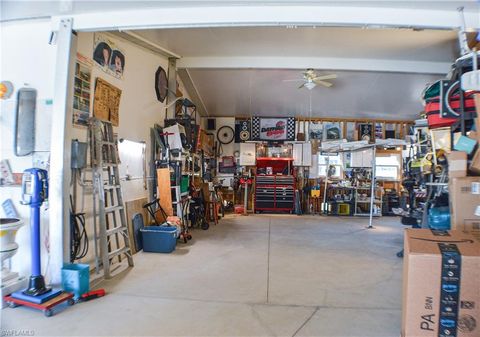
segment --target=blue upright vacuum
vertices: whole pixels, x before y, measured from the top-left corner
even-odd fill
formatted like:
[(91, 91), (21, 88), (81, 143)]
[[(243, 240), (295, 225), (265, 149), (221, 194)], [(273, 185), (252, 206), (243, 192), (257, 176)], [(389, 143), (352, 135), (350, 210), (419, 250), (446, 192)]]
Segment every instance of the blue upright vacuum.
[[(45, 285), (45, 281), (41, 271), (40, 217), (40, 208), (43, 203), (48, 197), (48, 180), (47, 171), (39, 168), (32, 168), (24, 171), (22, 182), (22, 205), (30, 205), (31, 239), (31, 275), (29, 281), (29, 285), (27, 289), (13, 293), (11, 297), (15, 299), (36, 304), (41, 304), (50, 300), (62, 294), (62, 289), (53, 289)], [(20, 304), (29, 305), (24, 303)]]

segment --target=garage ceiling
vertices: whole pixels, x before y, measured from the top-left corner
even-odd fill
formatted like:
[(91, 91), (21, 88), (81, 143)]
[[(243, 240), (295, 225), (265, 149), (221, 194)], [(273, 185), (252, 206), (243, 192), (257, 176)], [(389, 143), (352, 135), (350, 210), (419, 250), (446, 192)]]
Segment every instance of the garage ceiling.
[(151, 41), (178, 54), (183, 58), (207, 57), (211, 56), (228, 57), (250, 56), (255, 57), (313, 57), (362, 58), (442, 62), (451, 62), (456, 56), (458, 52), (455, 33), (451, 31), (427, 30), (415, 31), (411, 29), (367, 29), (340, 27), (299, 27), (295, 28), (279, 27), (234, 27), (230, 28), (205, 28), (146, 30), (137, 32)]
[[(117, 1), (113, 7), (111, 1), (87, 1), (71, 0), (30, 2), (1, 0), (1, 20), (54, 15), (73, 16), (74, 28), (79, 31), (125, 31), (132, 30), (142, 38), (179, 56), (177, 63), (180, 76), (203, 114), (215, 116), (259, 114), (264, 115), (310, 115), (310, 95), (313, 116), (334, 116), (397, 119), (414, 119), (422, 109), (419, 97), (425, 84), (445, 76), (458, 54), (455, 29), (461, 24), (456, 8), (464, 6), (467, 27), (480, 27), (477, 0), (440, 1), (428, 0), (377, 1), (349, 0), (302, 0), (293, 2), (285, 0), (237, 0)], [(314, 68), (323, 73), (336, 72), (338, 76), (332, 89), (318, 87), (310, 91), (296, 89), (296, 83), (283, 83), (283, 79), (296, 78), (305, 68)]]
[[(426, 83), (434, 81), (439, 76), (397, 73), (388, 73), (341, 71), (325, 71), (325, 73), (334, 72), (338, 74), (338, 79), (330, 81), (335, 85), (329, 89), (318, 85), (313, 90), (297, 89), (300, 83), (290, 82), (283, 82), (284, 79), (298, 78), (300, 74), (298, 70), (242, 69), (194, 69), (189, 72), (197, 87), (208, 112), (212, 116), (247, 116), (251, 115), (264, 116), (344, 117), (361, 118), (396, 119), (415, 119), (422, 108), (420, 101), (420, 94)], [(310, 114), (310, 96), (312, 104), (312, 109)]]
[[(231, 116), (250, 115), (271, 116), (280, 115), (314, 117), (338, 117), (392, 119), (415, 119), (423, 108), (419, 97), (425, 85), (445, 76), (451, 62), (458, 56), (458, 46), (455, 32), (445, 30), (367, 29), (348, 27), (223, 27), (211, 28), (145, 30), (134, 32), (144, 38), (180, 56), (177, 62), (182, 80), (193, 82), (204, 106), (206, 116)], [(311, 90), (297, 88), (302, 82), (282, 82), (286, 79), (301, 78), (301, 71), (312, 66), (321, 74), (336, 73), (338, 77), (331, 89), (319, 86)]]

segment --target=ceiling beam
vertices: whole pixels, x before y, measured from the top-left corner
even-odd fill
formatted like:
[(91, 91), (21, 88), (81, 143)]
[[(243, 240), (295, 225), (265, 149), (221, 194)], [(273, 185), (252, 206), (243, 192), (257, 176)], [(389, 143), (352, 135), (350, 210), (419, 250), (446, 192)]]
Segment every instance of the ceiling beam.
[(209, 115), (208, 111), (191, 76), (187, 69), (178, 69), (178, 74), (183, 83), (183, 84), (191, 99), (195, 103), (201, 117), (208, 117)]
[[(140, 8), (136, 10), (120, 10), (84, 13), (73, 15), (74, 30), (81, 31), (127, 30), (138, 29), (169, 28), (208, 27), (259, 26), (354, 26), (369, 28), (382, 28), (387, 27), (429, 29), (458, 29), (461, 25), (459, 13), (456, 9), (450, 9), (436, 10), (434, 1), (431, 8), (412, 8), (344, 6), (306, 5), (297, 5), (293, 4), (272, 6), (273, 5), (205, 6), (176, 7), (152, 8)], [(480, 25), (478, 10), (465, 11), (465, 19), (467, 28), (479, 29)], [(57, 27), (61, 17), (52, 17), (53, 27)]]
[(374, 59), (338, 58), (310, 57), (185, 57), (178, 60), (177, 67), (180, 69), (243, 69), (248, 68), (271, 69), (304, 69), (308, 68), (355, 71), (368, 71), (409, 73), (434, 74), (446, 74), (450, 69), (451, 64), (446, 62), (434, 62), (418, 61), (396, 60)]

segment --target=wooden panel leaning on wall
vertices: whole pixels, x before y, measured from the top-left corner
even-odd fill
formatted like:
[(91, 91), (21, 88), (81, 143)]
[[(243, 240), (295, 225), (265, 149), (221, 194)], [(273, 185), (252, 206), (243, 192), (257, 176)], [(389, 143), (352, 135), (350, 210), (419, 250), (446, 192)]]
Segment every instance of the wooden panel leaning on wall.
[[(161, 168), (157, 170), (157, 179), (158, 193), (157, 195), (160, 201), (160, 205), (168, 216), (172, 216), (173, 214), (172, 198), (171, 194), (170, 171), (168, 168)], [(157, 219), (157, 221), (162, 222), (167, 219)], [(158, 215), (161, 212), (157, 212)]]
[(135, 245), (133, 225), (133, 216), (138, 213), (142, 214), (145, 226), (149, 225), (149, 216), (147, 210), (142, 206), (147, 203), (147, 198), (140, 198), (132, 200), (125, 202), (126, 212), (127, 221), (129, 234), (131, 245), (132, 253), (134, 254), (139, 251)]

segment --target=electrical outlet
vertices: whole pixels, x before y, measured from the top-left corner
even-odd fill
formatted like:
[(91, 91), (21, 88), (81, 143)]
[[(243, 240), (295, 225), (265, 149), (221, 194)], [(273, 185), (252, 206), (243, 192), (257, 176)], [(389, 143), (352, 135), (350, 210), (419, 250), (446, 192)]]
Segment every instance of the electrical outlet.
[(33, 167), (44, 169), (48, 171), (50, 162), (50, 152), (34, 152), (32, 162)]

